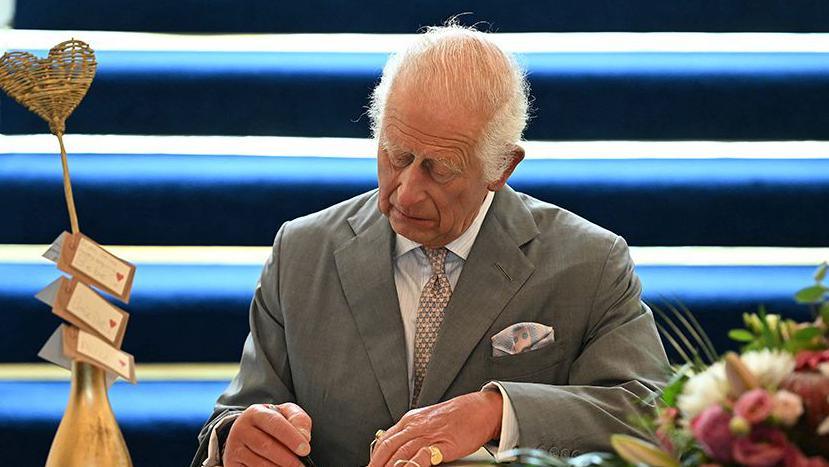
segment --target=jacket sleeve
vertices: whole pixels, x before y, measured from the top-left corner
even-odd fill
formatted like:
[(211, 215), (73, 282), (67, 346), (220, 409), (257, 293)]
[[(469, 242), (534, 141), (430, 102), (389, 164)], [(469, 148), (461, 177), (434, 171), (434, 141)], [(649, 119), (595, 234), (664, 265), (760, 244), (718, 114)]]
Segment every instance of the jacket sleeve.
[(528, 383), (499, 382), (507, 394), (517, 416), (520, 446), (546, 450), (552, 454), (565, 457), (577, 455), (585, 451), (611, 451), (609, 436), (614, 433), (637, 434), (631, 419), (646, 406), (642, 400), (664, 385), (668, 363), (650, 311), (640, 300), (641, 286), (624, 240), (617, 236), (608, 254), (595, 290), (588, 320), (588, 330), (583, 339), (580, 352), (570, 368), (568, 384), (560, 386)]
[[(284, 332), (284, 323), (279, 300), (279, 260), (286, 224), (277, 233), (271, 255), (265, 265), (255, 290), (254, 297), (250, 306), (249, 318), (250, 332), (245, 341), (239, 370), (223, 394), (218, 398), (212, 415), (198, 435), (199, 447), (190, 466), (200, 467), (208, 455), (208, 444), (214, 428), (223, 418), (241, 412), (250, 405), (261, 403), (275, 403), (294, 402), (295, 398)], [(229, 430), (223, 429), (224, 434)]]

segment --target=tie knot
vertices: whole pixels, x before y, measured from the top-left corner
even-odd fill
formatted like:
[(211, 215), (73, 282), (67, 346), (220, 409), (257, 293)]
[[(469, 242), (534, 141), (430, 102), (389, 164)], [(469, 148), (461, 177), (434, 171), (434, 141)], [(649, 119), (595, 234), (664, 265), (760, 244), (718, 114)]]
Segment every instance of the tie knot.
[(445, 247), (433, 248), (423, 247), (423, 250), (427, 257), (431, 265), (432, 271), (433, 274), (438, 275), (445, 274), (445, 261), (448, 251)]

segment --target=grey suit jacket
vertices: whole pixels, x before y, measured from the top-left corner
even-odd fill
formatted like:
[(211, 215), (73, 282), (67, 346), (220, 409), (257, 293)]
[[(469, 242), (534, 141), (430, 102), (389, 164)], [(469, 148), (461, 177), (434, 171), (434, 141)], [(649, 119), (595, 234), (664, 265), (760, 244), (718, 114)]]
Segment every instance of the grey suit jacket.
[[(608, 450), (610, 433), (631, 433), (630, 416), (642, 405), (640, 400), (662, 385), (667, 362), (650, 312), (640, 301), (641, 288), (623, 239), (569, 212), (504, 187), (495, 196), (448, 305), (421, 392), (420, 404), (425, 406), (480, 389), (489, 381), (501, 381), (516, 412), (521, 446), (541, 448), (565, 456), (588, 450)], [(214, 413), (199, 436), (201, 445), (193, 465), (204, 459), (209, 432), (220, 417), (256, 403), (296, 402), (313, 418), (312, 457), (321, 466), (367, 465), (369, 444), (376, 430), (392, 426), (409, 409), (405, 341), (393, 275), (394, 234), (386, 218), (377, 210), (377, 192), (372, 191), (317, 213), (284, 224), (276, 236), (272, 254), (264, 269), (250, 309), (250, 332), (243, 350), (240, 371), (217, 401)], [(510, 325), (527, 321), (553, 326), (557, 340), (545, 348), (511, 356), (493, 358), (490, 338)]]

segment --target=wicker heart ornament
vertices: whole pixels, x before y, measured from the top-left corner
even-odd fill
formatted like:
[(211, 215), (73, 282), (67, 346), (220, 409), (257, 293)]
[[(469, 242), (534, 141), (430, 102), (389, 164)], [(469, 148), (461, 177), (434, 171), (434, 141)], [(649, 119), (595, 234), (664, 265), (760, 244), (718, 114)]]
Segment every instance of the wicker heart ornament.
[(41, 59), (27, 52), (7, 52), (0, 59), (0, 88), (17, 101), (48, 122), (52, 133), (57, 135), (64, 133), (66, 120), (86, 94), (94, 78), (97, 66), (94, 53), (86, 43), (73, 39), (61, 43), (52, 48), (46, 58)]

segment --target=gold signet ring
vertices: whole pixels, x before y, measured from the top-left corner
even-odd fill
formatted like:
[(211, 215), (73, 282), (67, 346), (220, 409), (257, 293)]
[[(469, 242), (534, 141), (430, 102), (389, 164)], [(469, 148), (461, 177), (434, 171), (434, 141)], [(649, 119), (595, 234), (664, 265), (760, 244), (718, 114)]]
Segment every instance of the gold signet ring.
[(437, 465), (442, 463), (443, 459), (443, 455), (440, 449), (433, 445), (430, 445), (428, 448), (430, 452), (430, 461), (432, 466)]
[(379, 439), (385, 434), (385, 430), (381, 429), (378, 429), (375, 434), (375, 439)]

